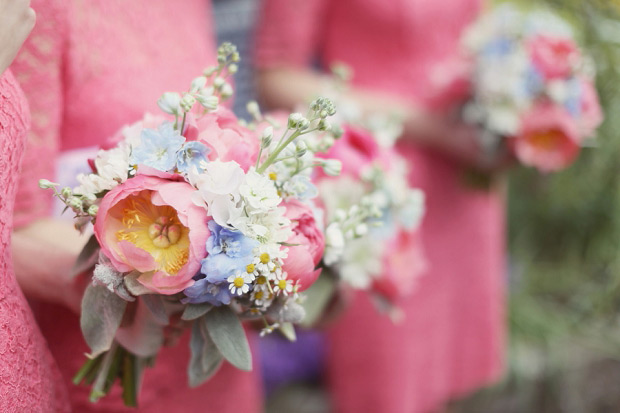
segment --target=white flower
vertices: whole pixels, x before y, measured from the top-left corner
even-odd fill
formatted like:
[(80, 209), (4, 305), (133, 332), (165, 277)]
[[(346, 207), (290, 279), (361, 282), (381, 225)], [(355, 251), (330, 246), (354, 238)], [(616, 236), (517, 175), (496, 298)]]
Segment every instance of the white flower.
[(239, 217), (242, 211), (239, 205), (239, 188), (244, 180), (245, 176), (242, 168), (234, 161), (226, 162), (222, 162), (217, 160), (203, 164), (203, 172), (199, 173), (195, 169), (188, 174), (189, 182), (198, 190), (193, 196), (193, 200), (196, 205), (202, 206), (207, 205), (210, 214), (219, 225), (230, 228), (231, 226), (230, 222)]
[(343, 253), (345, 245), (345, 238), (339, 223), (334, 222), (328, 226), (325, 232), (325, 251), (323, 259), (326, 265), (331, 265), (339, 260)]
[(277, 276), (274, 282), (274, 292), (277, 296), (282, 294), (288, 296), (293, 290), (293, 284), (292, 280), (287, 280), (287, 274), (284, 272)]
[(250, 170), (246, 175), (244, 183), (239, 187), (239, 192), (247, 204), (250, 208), (247, 212), (251, 215), (255, 213), (264, 213), (277, 207), (282, 200), (279, 195), (273, 181), (267, 177), (260, 174), (253, 170)]
[(237, 295), (241, 295), (246, 293), (249, 291), (250, 285), (255, 278), (253, 274), (239, 272), (236, 274), (234, 274), (228, 277), (227, 281), (230, 283), (229, 288), (232, 294)]
[(368, 289), (374, 279), (380, 275), (383, 268), (382, 263), (383, 252), (382, 243), (379, 243), (371, 237), (363, 237), (352, 240), (347, 243), (341, 263), (338, 268), (342, 280), (354, 288), (359, 289)]

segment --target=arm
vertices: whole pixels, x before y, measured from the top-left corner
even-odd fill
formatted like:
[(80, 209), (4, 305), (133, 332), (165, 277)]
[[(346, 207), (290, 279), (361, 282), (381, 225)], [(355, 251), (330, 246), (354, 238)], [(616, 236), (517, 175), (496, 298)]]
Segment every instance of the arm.
[(33, 28), (36, 20), (34, 9), (30, 8), (30, 0), (0, 0), (0, 75), (7, 69), (15, 57), (21, 46)]
[[(462, 162), (473, 164), (479, 163), (479, 152), (475, 142), (474, 131), (463, 125), (456, 124), (449, 120), (447, 116), (427, 111), (420, 106), (406, 101), (396, 96), (358, 88), (352, 88), (347, 93), (347, 98), (358, 103), (362, 111), (369, 114), (376, 113), (394, 114), (403, 119), (404, 125), (403, 139), (410, 139), (423, 146), (441, 151)], [(261, 70), (258, 75), (258, 92), (263, 103), (270, 108), (286, 108), (291, 110), (300, 102), (306, 102), (315, 97), (317, 90), (327, 90), (331, 78), (307, 68), (299, 68), (292, 66), (282, 65)]]
[(70, 271), (80, 250), (86, 241), (73, 227), (70, 222), (57, 221), (48, 217), (51, 210), (51, 191), (44, 191), (38, 188), (38, 179), (54, 177), (56, 155), (59, 149), (63, 107), (63, 57), (67, 32), (66, 11), (62, 2), (47, 0), (34, 0), (33, 5), (39, 14), (39, 23), (11, 66), (28, 99), (31, 110), (32, 128), (29, 134), (16, 198), (14, 223), (16, 228), (12, 240), (12, 245), (15, 273), (20, 286), (28, 297), (63, 304), (75, 310), (79, 310), (81, 291), (80, 279), (70, 278)]

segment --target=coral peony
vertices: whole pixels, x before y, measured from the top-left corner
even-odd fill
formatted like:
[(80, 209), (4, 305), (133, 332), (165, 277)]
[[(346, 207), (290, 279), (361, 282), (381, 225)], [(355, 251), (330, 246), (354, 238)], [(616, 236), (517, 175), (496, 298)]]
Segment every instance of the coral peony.
[(200, 268), (201, 261), (206, 255), (205, 243), (209, 235), (204, 209), (192, 204), (191, 196), (195, 189), (184, 181), (170, 180), (171, 175), (141, 167), (137, 176), (116, 187), (106, 194), (102, 200), (94, 230), (103, 252), (118, 271), (125, 273), (136, 271), (143, 273), (139, 276), (138, 281), (155, 292), (167, 295), (174, 294), (193, 284), (192, 278)]

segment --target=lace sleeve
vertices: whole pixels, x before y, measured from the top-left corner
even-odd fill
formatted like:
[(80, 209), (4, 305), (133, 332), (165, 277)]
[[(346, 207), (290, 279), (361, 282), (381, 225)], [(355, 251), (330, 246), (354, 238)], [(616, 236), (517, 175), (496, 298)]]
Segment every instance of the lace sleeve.
[(291, 65), (305, 67), (311, 63), (317, 52), (322, 40), (323, 28), (321, 22), (325, 15), (330, 0), (263, 0), (257, 29), (256, 64), (260, 69), (280, 65)]
[(55, 163), (59, 148), (63, 106), (63, 57), (67, 34), (67, 8), (62, 1), (42, 0), (32, 0), (32, 6), (37, 13), (37, 24), (11, 67), (14, 74), (20, 83), (29, 103), (31, 111), (31, 130), (28, 136), (16, 198), (14, 224), (16, 228), (25, 225), (31, 221), (49, 214), (51, 207), (51, 193), (38, 188), (38, 180), (42, 178), (53, 179)]

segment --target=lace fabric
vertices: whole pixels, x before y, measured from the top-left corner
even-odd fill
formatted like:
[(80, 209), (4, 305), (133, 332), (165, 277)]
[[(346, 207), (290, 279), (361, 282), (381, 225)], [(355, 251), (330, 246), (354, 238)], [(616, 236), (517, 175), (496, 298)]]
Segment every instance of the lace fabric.
[[(193, 78), (200, 75), (203, 68), (215, 62), (215, 48), (211, 38), (211, 24), (208, 0), (185, 0), (181, 2), (166, 0), (32, 0), (31, 4), (37, 13), (37, 25), (12, 67), (25, 92), (31, 108), (33, 125), (26, 148), (25, 165), (37, 165), (32, 169), (25, 169), (20, 178), (16, 227), (52, 213), (50, 192), (37, 189), (37, 181), (41, 178), (55, 179), (54, 172), (61, 151), (102, 145), (124, 125), (140, 120), (145, 112), (158, 113), (156, 102), (162, 92), (185, 90)], [(181, 405), (184, 412), (252, 412), (261, 410), (261, 396), (257, 373), (244, 373), (226, 364), (211, 381), (196, 389), (188, 388), (186, 372), (189, 355), (188, 337), (176, 347), (164, 349), (158, 357), (155, 367), (146, 371), (137, 409), (124, 408), (119, 386), (114, 386), (110, 395), (93, 405), (89, 400), (89, 388), (73, 385), (70, 380), (84, 361), (84, 354), (89, 351), (81, 335), (78, 317), (67, 309), (50, 303), (39, 302), (33, 304), (35, 316), (57, 362), (70, 396), (72, 408), (80, 413), (100, 411), (110, 412), (131, 411), (166, 412), (179, 410)]]
[(56, 412), (69, 411), (66, 392), (61, 386), (60, 376), (24, 297), (18, 286), (13, 273), (10, 244), (10, 239), (13, 223), (13, 207), (26, 133), (30, 120), (26, 101), (13, 76), (7, 71), (0, 79), (0, 186), (1, 190), (0, 195), (0, 412), (22, 412), (26, 411), (41, 412), (55, 411)]

